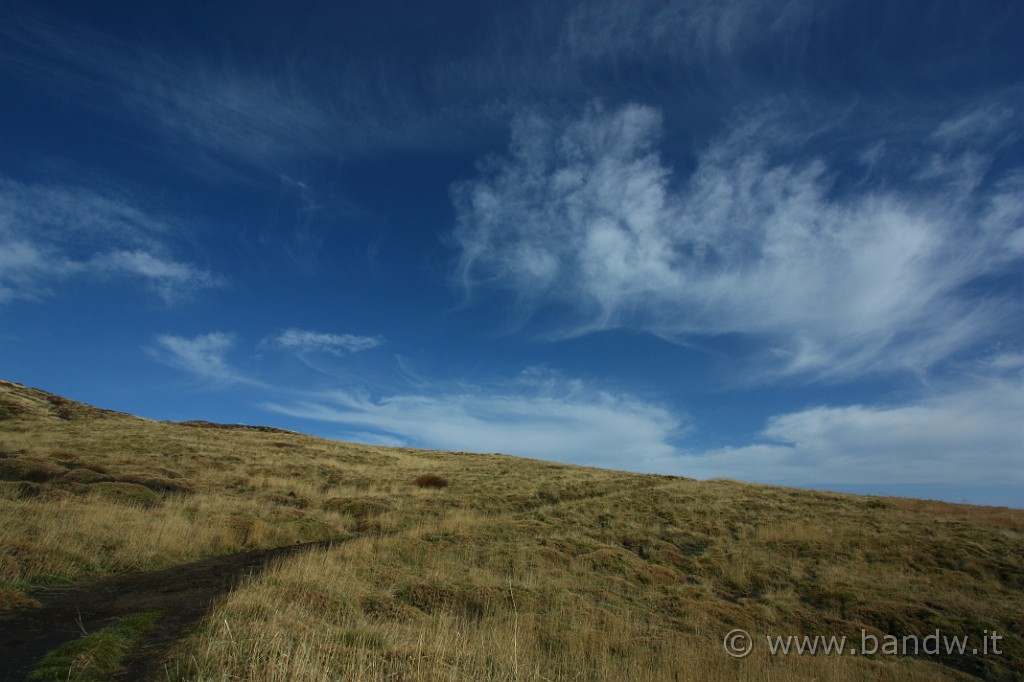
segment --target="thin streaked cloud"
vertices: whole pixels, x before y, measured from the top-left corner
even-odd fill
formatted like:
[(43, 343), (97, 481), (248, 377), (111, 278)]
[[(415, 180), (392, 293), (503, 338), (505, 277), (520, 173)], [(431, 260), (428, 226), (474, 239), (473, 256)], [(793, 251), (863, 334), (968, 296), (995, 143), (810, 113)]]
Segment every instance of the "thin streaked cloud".
[(265, 340), (263, 345), (275, 347), (297, 352), (323, 352), (338, 356), (375, 348), (383, 343), (382, 338), (354, 335), (319, 332), (292, 328), (284, 331), (278, 336)]
[(170, 243), (180, 237), (181, 228), (172, 221), (162, 219), (135, 206), (127, 199), (109, 196), (78, 187), (62, 185), (31, 185), (0, 179), (0, 302), (18, 299), (39, 301), (56, 294), (73, 278), (99, 283), (112, 279), (136, 279), (167, 303), (180, 302), (199, 290), (223, 286), (224, 278), (194, 264), (182, 261), (170, 255)]

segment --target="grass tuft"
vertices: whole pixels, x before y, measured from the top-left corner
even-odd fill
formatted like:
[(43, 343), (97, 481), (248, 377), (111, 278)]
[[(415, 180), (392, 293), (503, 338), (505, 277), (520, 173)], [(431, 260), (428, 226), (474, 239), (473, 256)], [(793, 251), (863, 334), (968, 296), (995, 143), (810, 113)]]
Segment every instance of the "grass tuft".
[(414, 479), (414, 484), (421, 488), (444, 488), (448, 486), (448, 480), (441, 476), (433, 474), (421, 474)]
[(127, 617), (113, 625), (63, 645), (47, 654), (30, 674), (28, 679), (37, 682), (97, 682), (108, 678), (121, 668), (125, 657), (145, 634), (154, 628), (159, 614), (155, 612), (144, 612)]
[(122, 504), (144, 507), (152, 507), (158, 505), (162, 500), (160, 495), (147, 487), (136, 483), (122, 482), (99, 482), (90, 486), (91, 490), (100, 495)]

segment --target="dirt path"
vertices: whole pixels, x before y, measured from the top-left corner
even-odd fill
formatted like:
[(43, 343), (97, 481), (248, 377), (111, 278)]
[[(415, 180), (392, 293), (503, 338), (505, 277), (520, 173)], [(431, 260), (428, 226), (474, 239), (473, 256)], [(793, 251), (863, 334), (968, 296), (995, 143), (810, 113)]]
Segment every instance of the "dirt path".
[(125, 680), (153, 680), (162, 678), (161, 659), (168, 648), (205, 614), (215, 599), (227, 592), (243, 578), (259, 573), (271, 560), (307, 550), (326, 547), (337, 541), (322, 541), (216, 557), (146, 573), (118, 576), (84, 584), (34, 590), (29, 594), (43, 604), (41, 608), (0, 612), (0, 682), (24, 681), (29, 671), (49, 651), (66, 642), (80, 637), (83, 631), (94, 632), (127, 615), (152, 610), (162, 612), (154, 631), (150, 632), (127, 662), (127, 671), (118, 678)]

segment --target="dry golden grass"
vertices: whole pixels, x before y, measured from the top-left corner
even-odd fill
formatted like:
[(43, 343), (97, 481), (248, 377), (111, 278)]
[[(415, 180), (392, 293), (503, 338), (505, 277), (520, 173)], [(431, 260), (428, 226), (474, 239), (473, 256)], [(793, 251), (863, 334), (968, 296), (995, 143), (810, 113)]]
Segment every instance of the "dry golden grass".
[[(338, 443), (285, 432), (159, 423), (103, 412), (0, 383), (0, 483), (0, 598), (16, 606), (28, 585), (162, 566), (220, 553), (363, 532), (357, 540), (285, 559), (229, 594), (166, 661), (169, 680), (808, 680), (1020, 679), (1024, 664), (1024, 511), (812, 492), (746, 484), (620, 473), (502, 456), (422, 451)], [(861, 629), (876, 635), (931, 634), (936, 628), (951, 636), (1002, 633), (1002, 656), (771, 656), (764, 635), (846, 635), (859, 645)], [(732, 628), (747, 628), (759, 646), (744, 660), (725, 656), (721, 639)], [(100, 485), (142, 487), (137, 499), (105, 493)], [(445, 488), (419, 487), (414, 480), (426, 471), (449, 482)]]

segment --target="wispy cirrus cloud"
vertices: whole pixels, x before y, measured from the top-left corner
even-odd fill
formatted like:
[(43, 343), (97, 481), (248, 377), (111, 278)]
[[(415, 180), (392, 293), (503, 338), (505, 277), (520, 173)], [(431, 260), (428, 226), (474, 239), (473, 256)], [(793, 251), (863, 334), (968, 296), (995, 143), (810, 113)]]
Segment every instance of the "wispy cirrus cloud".
[(290, 328), (275, 337), (264, 340), (261, 345), (280, 348), (295, 352), (320, 352), (341, 356), (377, 347), (384, 341), (378, 337), (371, 337), (348, 334), (335, 334)]
[(96, 274), (115, 276), (126, 275), (139, 277), (149, 285), (166, 303), (174, 302), (200, 289), (222, 286), (223, 280), (209, 272), (200, 269), (192, 265), (161, 257), (147, 251), (135, 250), (115, 250), (95, 256), (81, 266), (84, 271)]
[[(727, 3), (700, 2), (667, 4), (653, 0), (625, 4), (602, 1), (544, 8), (494, 4), (482, 10), (479, 25), (484, 37), (445, 34), (444, 42), (462, 45), (460, 50), (434, 49), (441, 57), (425, 60), (388, 48), (389, 35), (380, 35), (381, 51), (370, 61), (347, 50), (346, 23), (331, 6), (307, 8), (310, 23), (296, 34), (291, 19), (246, 17), (245, 26), (254, 31), (267, 28), (261, 21), (271, 22), (276, 43), (294, 41), (291, 49), (267, 50), (258, 62), (231, 55), (230, 45), (250, 43), (252, 36), (224, 33), (215, 50), (179, 52), (164, 34), (123, 38), (110, 28), (72, 22), (62, 15), (26, 5), (0, 16), (1, 55), (8, 66), (115, 119), (130, 121), (156, 133), (167, 142), (160, 151), (200, 174), (250, 182), (277, 178), (317, 162), (345, 160), (383, 151), (459, 146), (485, 131), (493, 132), (522, 104), (597, 96), (634, 67), (643, 71), (681, 71), (711, 61), (732, 59), (765, 42), (794, 39), (814, 15), (815, 3), (790, 1), (784, 11), (746, 0)], [(712, 77), (719, 82), (700, 87), (701, 97), (712, 95), (730, 75), (717, 63)], [(412, 22), (421, 10), (409, 4), (395, 9), (396, 16)], [(634, 88), (647, 80), (632, 72)], [(432, 8), (432, 20), (447, 10)]]
[[(37, 8), (26, 8), (0, 15), (0, 65), (34, 77), (38, 82), (114, 120), (126, 121), (144, 132), (138, 143), (151, 146), (151, 133), (164, 142), (152, 150), (172, 158), (177, 166), (209, 180), (275, 186), (287, 192), (290, 178), (323, 163), (344, 162), (386, 150), (433, 147), (441, 140), (459, 137), (460, 126), (451, 124), (451, 118), (467, 114), (461, 102), (442, 112), (456, 82), (447, 87), (419, 60), (408, 67), (412, 75), (380, 63), (356, 68), (337, 35), (323, 38), (324, 42), (305, 46), (298, 37), (299, 47), (265, 51), (258, 62), (232, 55), (228, 49), (179, 51), (163, 34), (125, 39), (112, 30), (69, 21), (67, 17)], [(317, 186), (315, 203), (344, 210), (353, 210), (353, 205)], [(224, 44), (249, 40), (252, 36), (224, 35)], [(317, 69), (300, 68), (296, 62), (306, 58), (317, 61)], [(483, 108), (472, 107), (467, 119), (481, 117)], [(273, 29), (276, 34), (285, 29), (278, 24)]]
[(454, 385), (427, 393), (394, 394), (375, 397), (357, 390), (342, 389), (311, 394), (288, 403), (266, 402), (264, 408), (284, 415), (340, 425), (351, 437), (381, 443), (401, 443), (421, 447), (460, 451), (497, 452), (620, 469), (645, 470), (663, 467), (663, 461), (676, 451), (672, 441), (684, 431), (685, 423), (668, 409), (630, 395), (597, 389), (582, 381), (551, 375), (540, 379), (528, 373), (499, 385)]
[(46, 290), (42, 282), (50, 280), (55, 276), (63, 276), (69, 272), (72, 266), (52, 254), (46, 253), (41, 247), (26, 240), (10, 235), (5, 236), (0, 227), (0, 304), (7, 303), (17, 299), (38, 299)]
[(453, 234), (460, 249), (459, 274), (466, 288), (504, 288), (516, 298), (523, 316), (554, 310), (560, 322), (547, 327), (547, 334), (563, 338), (611, 328), (638, 328), (682, 343), (697, 336), (737, 333), (756, 338), (771, 361), (767, 373), (846, 378), (866, 371), (923, 370), (1006, 325), (1007, 300), (970, 298), (962, 288), (979, 276), (1002, 273), (1021, 257), (1024, 175), (1015, 170), (981, 188), (978, 176), (965, 188), (962, 174), (935, 174), (899, 191), (883, 185), (857, 191), (836, 189), (837, 171), (822, 157), (785, 161), (787, 127), (771, 119), (752, 119), (702, 151), (690, 176), (679, 179), (660, 157), (661, 119), (659, 111), (636, 104), (612, 109), (592, 104), (580, 118), (565, 121), (528, 113), (514, 121), (509, 155), (483, 161), (478, 178), (452, 187), (459, 222)]
[(788, 2), (783, 6), (750, 0), (727, 2), (699, 1), (682, 3), (665, 3), (647, 0), (628, 3), (601, 0), (577, 4), (566, 17), (560, 36), (559, 51), (563, 58), (578, 61), (600, 59), (616, 62), (657, 59), (674, 63), (706, 63), (736, 56), (784, 36), (793, 39), (803, 25), (813, 20), (816, 13), (829, 10), (811, 2)]
[(1013, 108), (1000, 103), (989, 103), (957, 114), (943, 121), (932, 134), (933, 138), (949, 145), (960, 143), (975, 144), (980, 140), (986, 142), (1004, 135), (1014, 116)]
[(114, 278), (132, 278), (141, 281), (167, 303), (175, 302), (199, 290), (223, 285), (222, 278), (193, 264), (174, 259), (168, 252), (178, 226), (134, 206), (129, 200), (71, 186), (20, 183), (0, 178), (0, 303), (17, 299), (40, 300), (55, 293), (59, 286), (72, 278), (86, 278), (95, 281)]
[(200, 378), (223, 383), (241, 383), (256, 384), (260, 383), (233, 369), (225, 356), (235, 344), (235, 335), (222, 332), (212, 332), (189, 337), (168, 334), (156, 336), (157, 346), (151, 350), (154, 356), (160, 361), (183, 370)]
[[(158, 360), (206, 380), (225, 385), (246, 385), (266, 392), (269, 397), (260, 407), (273, 413), (338, 426), (337, 437), (364, 442), (464, 451), (497, 452), (638, 471), (664, 468), (676, 449), (672, 441), (684, 435), (690, 426), (685, 415), (630, 394), (601, 387), (542, 368), (528, 368), (513, 378), (486, 383), (443, 381), (386, 392), (375, 391), (368, 383), (348, 382), (346, 386), (327, 390), (313, 390), (290, 384), (275, 384), (239, 371), (227, 357), (236, 344), (233, 334), (215, 332), (194, 336), (160, 335), (151, 351)], [(301, 332), (290, 335), (286, 332), (274, 340), (304, 349), (335, 351), (352, 343), (341, 336)], [(351, 337), (368, 343), (370, 337)]]
[[(87, 25), (69, 25), (58, 15), (52, 17), (37, 11), (22, 11), (20, 16), (10, 16), (0, 31), (7, 39), (6, 54), (8, 63), (36, 76), (42, 84), (75, 94), (78, 101), (113, 117), (140, 122), (175, 141), (165, 150), (197, 169), (223, 174), (245, 172), (254, 167), (274, 174), (281, 170), (276, 164), (302, 156), (320, 156), (335, 148), (336, 132), (329, 113), (284, 80), (275, 80), (255, 71), (244, 71), (193, 55), (176, 55), (151, 47), (151, 41), (141, 40), (129, 43)], [(189, 158), (181, 154), (186, 150), (200, 154)]]

